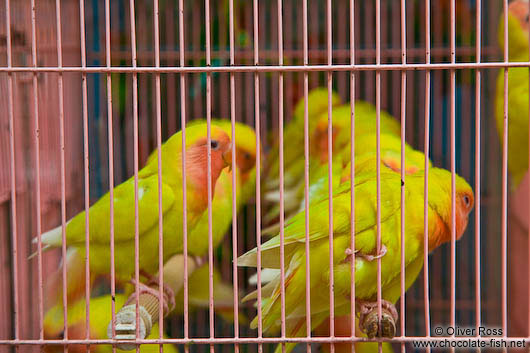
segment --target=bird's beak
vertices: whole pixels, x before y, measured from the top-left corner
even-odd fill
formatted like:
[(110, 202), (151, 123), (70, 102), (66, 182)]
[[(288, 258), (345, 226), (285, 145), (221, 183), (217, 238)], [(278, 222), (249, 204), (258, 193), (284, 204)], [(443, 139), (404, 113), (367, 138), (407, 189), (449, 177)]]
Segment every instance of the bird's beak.
[(225, 167), (228, 166), (230, 172), (232, 169), (232, 149), (230, 148), (222, 154), (222, 158), (225, 164)]

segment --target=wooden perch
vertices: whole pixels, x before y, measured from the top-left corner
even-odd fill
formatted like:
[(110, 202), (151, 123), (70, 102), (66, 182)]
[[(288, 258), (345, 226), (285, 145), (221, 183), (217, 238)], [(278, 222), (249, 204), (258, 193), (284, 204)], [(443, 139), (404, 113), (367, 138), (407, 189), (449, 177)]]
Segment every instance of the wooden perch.
[[(160, 304), (159, 295), (159, 284), (152, 280), (146, 285), (138, 283), (140, 288), (139, 303), (139, 334), (138, 339), (143, 339), (149, 336), (152, 328), (153, 324), (158, 322), (160, 305), (164, 306), (164, 315), (167, 315), (174, 305), (174, 295), (180, 291), (184, 284), (184, 254), (178, 254), (169, 259), (163, 267), (164, 279), (164, 300)], [(122, 308), (116, 313), (115, 332), (115, 336), (113, 337), (112, 326), (112, 322), (108, 324), (107, 333), (108, 338), (135, 340), (136, 336), (136, 292), (133, 292)], [(201, 264), (201, 260), (195, 257), (188, 256), (188, 278)], [(122, 350), (132, 350), (136, 348), (136, 344), (118, 344), (116, 347)], [(154, 278), (158, 279), (158, 273)]]

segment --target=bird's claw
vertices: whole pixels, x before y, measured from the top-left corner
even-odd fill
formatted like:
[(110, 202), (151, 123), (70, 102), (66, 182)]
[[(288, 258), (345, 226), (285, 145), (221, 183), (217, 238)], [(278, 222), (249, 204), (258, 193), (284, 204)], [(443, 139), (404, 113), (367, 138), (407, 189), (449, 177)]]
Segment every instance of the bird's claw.
[(378, 255), (365, 254), (361, 252), (358, 250), (353, 251), (349, 248), (345, 249), (346, 261), (350, 260), (352, 255), (356, 253), (356, 257), (362, 258), (367, 261), (373, 261), (378, 259), (381, 258), (386, 255), (387, 251), (386, 245), (382, 244), (381, 246), (381, 250)]
[(381, 320), (379, 320), (378, 306), (377, 302), (370, 302), (362, 300), (357, 300), (356, 303), (358, 307), (359, 321), (359, 329), (363, 332), (370, 338), (374, 338), (378, 336), (382, 337), (393, 338), (396, 333), (396, 324), (398, 320), (398, 314), (394, 305), (386, 300), (382, 300), (381, 305), (382, 305), (381, 312)]
[(202, 257), (197, 255), (191, 257), (195, 264), (197, 268), (201, 267), (208, 262), (207, 258), (206, 257)]
[[(163, 307), (165, 315), (166, 314), (173, 310), (175, 306), (175, 292), (169, 286), (164, 283), (159, 283), (158, 277), (152, 275), (140, 269), (140, 274), (148, 280), (147, 285), (140, 282), (137, 283), (134, 278), (130, 281), (134, 286), (138, 285), (139, 295), (146, 293), (151, 295), (157, 298), (159, 297), (159, 290), (151, 287), (153, 286), (162, 287), (163, 295), (163, 301), (161, 304)], [(133, 300), (136, 292), (133, 292), (129, 298), (128, 302)]]
[(387, 251), (386, 245), (382, 244), (381, 247), (379, 254), (375, 255), (359, 253), (357, 256), (358, 256), (366, 260), (366, 261), (370, 261), (370, 262), (378, 259), (381, 258), (386, 255)]

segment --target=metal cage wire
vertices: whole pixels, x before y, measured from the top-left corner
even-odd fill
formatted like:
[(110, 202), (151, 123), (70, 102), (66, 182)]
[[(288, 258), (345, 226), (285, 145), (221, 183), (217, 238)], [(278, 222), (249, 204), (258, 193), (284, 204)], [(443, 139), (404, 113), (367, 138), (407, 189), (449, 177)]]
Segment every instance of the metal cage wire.
[[(237, 255), (257, 245), (257, 279), (261, 283), (261, 175), (256, 173), (255, 205), (236, 215), (236, 190), (232, 187), (232, 216), (231, 241), (214, 250), (212, 238), (211, 166), (208, 162), (208, 223), (209, 307), (207, 315), (190, 314), (188, 304), (187, 216), (184, 212), (184, 305), (182, 318), (164, 322), (162, 305), (159, 310), (159, 337), (168, 330), (182, 337), (150, 340), (136, 339), (133, 343), (179, 343), (188, 353), (191, 344), (224, 350), (252, 344), (261, 352), (268, 343), (304, 342), (309, 352), (313, 343), (340, 343), (366, 340), (355, 335), (353, 315), (351, 337), (334, 336), (334, 285), (333, 270), (329, 279), (330, 337), (317, 337), (311, 332), (308, 314), (306, 337), (287, 337), (285, 324), (284, 201), (283, 151), (292, 147), (283, 140), (283, 126), (292, 114), (294, 98), (304, 98), (305, 209), (309, 208), (309, 141), (307, 96), (310, 86), (324, 85), (328, 90), (328, 116), (332, 114), (331, 93), (334, 88), (350, 100), (353, 112), (356, 98), (375, 102), (377, 117), (377, 250), (381, 250), (380, 111), (385, 107), (401, 120), (402, 164), (405, 140), (423, 149), (427, 174), (428, 156), (450, 168), (452, 174), (451, 243), (430, 257), (425, 240), (423, 278), (405, 294), (404, 221), (404, 184), (401, 195), (401, 264), (400, 335), (391, 340), (405, 350), (411, 341), (468, 339), (463, 337), (438, 337), (431, 335), (432, 324), (501, 325), (506, 341), (530, 340), (530, 336), (508, 337), (508, 69), (530, 66), (530, 62), (510, 62), (506, 44), (500, 61), (494, 41), (496, 25), (483, 30), (482, 21), (494, 21), (504, 13), (504, 43), (508, 42), (508, 0), (504, 0), (502, 10), (495, 1), (376, 1), (364, 3), (352, 1), (299, 2), (291, 1), (216, 2), (124, 1), (95, 1), (5, 2), (3, 18), (5, 33), (5, 63), (0, 67), (3, 113), (7, 124), (0, 136), (2, 165), (10, 166), (0, 173), (2, 256), (8, 268), (0, 271), (1, 304), (13, 319), (0, 326), (0, 350), (52, 345), (117, 343), (123, 340), (89, 338), (89, 299), (86, 303), (86, 339), (68, 339), (66, 289), (67, 268), (63, 266), (64, 339), (44, 339), (44, 276), (58, 265), (59, 253), (45, 261), (39, 237), (36, 264), (26, 263), (31, 237), (60, 222), (63, 236), (62, 257), (66, 257), (66, 220), (98, 198), (107, 188), (112, 200), (115, 185), (133, 174), (135, 186), (135, 281), (140, 282), (139, 256), (138, 171), (153, 146), (158, 150), (159, 280), (163, 279), (161, 155), (161, 142), (182, 126), (184, 150), (186, 121), (205, 115), (208, 123), (208, 161), (211, 162), (210, 127), (213, 112), (232, 121), (232, 161), (236, 161), (234, 123), (239, 120), (255, 125), (257, 150), (268, 147), (268, 132), (279, 135), (280, 185), (281, 332), (277, 338), (263, 336), (261, 285), (257, 285), (257, 332), (244, 329), (238, 319), (239, 310), (254, 311), (238, 302), (239, 293), (247, 290), (248, 271), (237, 267)], [(458, 168), (473, 182), (476, 196), (475, 214), (466, 238), (456, 246), (455, 174)], [(213, 266), (218, 264), (234, 286), (234, 325), (220, 325), (214, 315)], [(505, 71), (503, 146), (495, 146), (489, 114), (493, 93), (495, 69)], [(474, 38), (457, 38), (458, 10), (475, 16)], [(90, 298), (90, 228), (86, 212), (85, 297)], [(111, 296), (116, 296), (114, 260), (114, 209), (110, 202), (111, 236)], [(332, 168), (329, 162), (329, 242), (333, 244)], [(309, 218), (306, 213), (306, 280), (309, 284)], [(378, 262), (378, 311), (381, 316), (381, 258)], [(428, 236), (427, 197), (424, 206), (424, 234)], [(328, 134), (328, 161), (332, 160), (332, 133)], [(472, 283), (459, 292), (460, 276)], [(306, 310), (310, 312), (310, 287), (306, 286)], [(256, 170), (261, 170), (261, 153), (256, 154)], [(351, 244), (354, 248), (354, 222), (351, 216)], [(351, 299), (354, 312), (355, 287), (352, 280)], [(497, 255), (492, 265), (480, 259)], [(500, 246), (500, 253), (491, 250), (487, 243)], [(438, 283), (432, 280), (434, 274), (446, 276)], [(333, 265), (333, 246), (330, 246), (330, 269)], [(184, 172), (184, 211), (187, 203)], [(351, 207), (353, 215), (355, 195), (352, 189)], [(118, 309), (112, 301), (113, 320)], [(482, 278), (490, 273), (501, 279)], [(423, 193), (429, 193), (427, 176)], [(332, 118), (328, 119), (328, 131), (332, 130)], [(441, 14), (448, 14), (448, 27)], [(352, 160), (351, 183), (355, 179)], [(140, 288), (136, 287), (137, 309)], [(30, 45), (23, 34), (30, 33)]]

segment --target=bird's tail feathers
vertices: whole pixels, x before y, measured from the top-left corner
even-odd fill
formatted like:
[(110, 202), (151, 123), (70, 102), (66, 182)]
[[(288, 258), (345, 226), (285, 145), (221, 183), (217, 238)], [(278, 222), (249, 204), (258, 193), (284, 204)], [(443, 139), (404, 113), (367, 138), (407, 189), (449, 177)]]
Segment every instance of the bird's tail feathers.
[[(62, 244), (62, 225), (52, 229), (46, 232), (42, 233), (40, 237), (42, 245), (42, 251), (44, 252), (53, 248), (60, 247)], [(38, 252), (34, 251), (28, 258), (28, 260), (33, 258), (37, 256)], [(37, 244), (39, 237), (37, 236), (32, 239), (32, 244)]]
[[(33, 252), (33, 253), (29, 255), (27, 259), (30, 260), (38, 256), (38, 250), (37, 250)], [(42, 246), (42, 252), (44, 252), (53, 248), (51, 245), (46, 245)]]
[[(277, 278), (280, 274), (280, 270), (278, 269), (266, 268), (261, 270), (261, 281), (262, 285), (267, 284), (271, 282)], [(257, 285), (258, 280), (257, 279), (257, 273), (253, 275), (248, 279), (248, 283), (251, 285)]]

